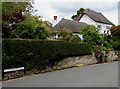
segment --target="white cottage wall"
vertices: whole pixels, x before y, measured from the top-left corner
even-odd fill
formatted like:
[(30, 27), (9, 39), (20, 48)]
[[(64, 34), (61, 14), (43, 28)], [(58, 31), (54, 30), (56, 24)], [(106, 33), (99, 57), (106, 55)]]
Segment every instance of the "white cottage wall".
[(90, 18), (90, 17), (85, 14), (84, 14), (80, 20), (78, 21), (80, 22), (84, 22), (91, 25), (96, 25), (96, 22)]
[[(101, 26), (100, 30), (100, 34), (104, 34), (104, 32), (107, 33), (107, 32), (112, 25), (102, 23), (96, 22), (89, 17), (88, 15), (84, 14), (80, 20), (78, 21), (80, 22), (84, 22), (88, 24), (93, 25), (96, 27), (98, 27), (99, 24)], [(110, 30), (109, 33), (110, 35)]]
[[(111, 27), (112, 25), (102, 23), (96, 22), (96, 28), (99, 24), (101, 26), (100, 30), (100, 34), (104, 34), (104, 32), (107, 33), (107, 32)], [(110, 35), (110, 30), (109, 33)]]

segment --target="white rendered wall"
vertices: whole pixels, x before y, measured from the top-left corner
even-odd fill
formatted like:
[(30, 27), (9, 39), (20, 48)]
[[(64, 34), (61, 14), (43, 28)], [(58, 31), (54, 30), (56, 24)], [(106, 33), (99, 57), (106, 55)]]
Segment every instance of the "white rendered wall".
[[(97, 26), (97, 25), (101, 25), (100, 34), (104, 34), (104, 30), (105, 32), (106, 34), (109, 29), (107, 29), (107, 26), (110, 28), (112, 25), (102, 23), (96, 22), (96, 28)], [(109, 33), (110, 35), (110, 30)]]
[(80, 20), (78, 21), (80, 22), (84, 22), (91, 25), (96, 25), (96, 22), (90, 18), (90, 17), (85, 14), (84, 14)]
[[(80, 20), (79, 22), (84, 22), (90, 25), (95, 25), (93, 26), (97, 27), (97, 25), (101, 25), (100, 34), (104, 34), (105, 29), (106, 30), (106, 34), (109, 29), (105, 28), (108, 26), (111, 27), (112, 25), (102, 23), (96, 22), (89, 17), (88, 15), (84, 14)], [(110, 35), (110, 30), (109, 33)]]
[(52, 23), (53, 28), (59, 21), (57, 20), (53, 20)]

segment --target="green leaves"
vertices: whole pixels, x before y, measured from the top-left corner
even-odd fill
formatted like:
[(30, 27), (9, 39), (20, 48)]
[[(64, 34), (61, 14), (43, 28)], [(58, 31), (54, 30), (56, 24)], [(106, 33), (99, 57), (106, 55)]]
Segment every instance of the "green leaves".
[(64, 37), (68, 36), (72, 36), (73, 34), (71, 30), (67, 29), (64, 29), (59, 32), (59, 36)]
[(9, 32), (13, 32), (10, 30), (15, 30), (16, 26), (16, 24), (20, 23), (21, 22), (25, 19), (23, 16), (24, 13), (31, 13), (32, 7), (31, 1), (29, 0), (27, 1), (29, 2), (2, 2), (2, 21), (3, 35), (4, 38), (9, 38), (9, 37), (11, 33)]
[(45, 39), (49, 36), (48, 31), (46, 27), (46, 26), (43, 21), (39, 20), (39, 16), (32, 16), (29, 14), (24, 14), (24, 16), (25, 20), (17, 24), (17, 28), (13, 31), (15, 32), (12, 31), (11, 33), (11, 37), (23, 38), (32, 39)]
[(83, 42), (88, 43), (95, 45), (101, 45), (102, 39), (101, 35), (99, 33), (99, 29), (92, 25), (87, 25), (87, 26), (81, 29), (80, 30), (80, 34), (84, 35), (83, 36)]
[(81, 9), (77, 10), (77, 14), (74, 15), (70, 18), (75, 19), (73, 18), (77, 17), (85, 11), (85, 9), (83, 8), (79, 8)]
[(24, 39), (7, 39), (3, 40), (3, 47), (2, 45), (3, 51), (3, 59), (2, 57), (3, 63), (3, 68), (10, 68), (15, 67), (24, 66), (28, 69), (33, 69), (35, 68), (42, 69), (46, 68), (46, 66), (52, 65), (57, 62), (62, 60), (64, 58), (73, 56), (77, 56), (88, 55), (92, 54), (92, 46), (89, 44), (77, 43), (61, 41), (45, 41), (29, 39), (30, 40)]

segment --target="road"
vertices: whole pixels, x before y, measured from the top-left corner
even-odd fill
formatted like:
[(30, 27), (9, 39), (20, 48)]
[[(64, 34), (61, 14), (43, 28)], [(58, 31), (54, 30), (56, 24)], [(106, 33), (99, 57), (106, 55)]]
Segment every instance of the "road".
[(5, 82), (3, 82), (3, 87), (117, 87), (118, 85), (118, 62), (114, 62), (110, 63), (106, 63), (93, 65), (80, 67), (68, 69), (58, 71), (42, 74), (40, 74), (33, 76), (19, 79)]

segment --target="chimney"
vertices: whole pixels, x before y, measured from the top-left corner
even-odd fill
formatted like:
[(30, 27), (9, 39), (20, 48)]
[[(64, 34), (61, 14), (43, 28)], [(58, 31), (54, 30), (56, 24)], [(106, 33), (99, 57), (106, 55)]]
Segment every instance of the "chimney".
[(58, 21), (57, 20), (57, 16), (54, 16), (54, 20)]

